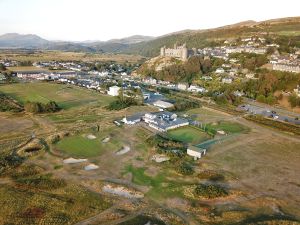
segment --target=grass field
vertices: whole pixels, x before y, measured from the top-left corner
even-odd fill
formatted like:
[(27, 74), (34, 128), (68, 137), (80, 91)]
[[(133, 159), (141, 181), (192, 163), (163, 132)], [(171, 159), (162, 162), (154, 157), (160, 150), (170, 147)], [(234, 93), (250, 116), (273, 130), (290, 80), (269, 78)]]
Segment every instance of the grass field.
[(196, 128), (189, 126), (185, 126), (187, 127), (184, 127), (168, 131), (168, 135), (171, 139), (184, 142), (185, 143), (195, 144), (200, 143), (211, 138), (206, 133)]
[(118, 140), (112, 140), (107, 143), (102, 143), (102, 141), (106, 136), (103, 134), (99, 136), (98, 135), (96, 139), (88, 139), (86, 134), (81, 134), (83, 135), (76, 135), (69, 137), (67, 137), (58, 142), (55, 146), (57, 149), (71, 156), (76, 157), (83, 157), (87, 158), (100, 156), (101, 153), (107, 150), (112, 151), (114, 151), (113, 152), (118, 150), (122, 147)]
[(9, 70), (14, 72), (23, 71), (48, 71), (48, 69), (35, 67), (36, 66), (17, 66), (15, 67), (8, 67)]
[(94, 61), (115, 61), (120, 63), (125, 62), (131, 62), (135, 63), (142, 59), (142, 57), (137, 55), (115, 54), (108, 54), (88, 53), (74, 52), (52, 51), (39, 51), (28, 54), (28, 53), (16, 50), (5, 50), (0, 53), (0, 58), (5, 58), (13, 60), (22, 61), (89, 61), (87, 62)]
[(67, 109), (83, 105), (88, 103), (95, 102), (105, 105), (110, 104), (108, 103), (114, 99), (112, 97), (100, 94), (90, 90), (84, 89), (78, 87), (65, 85), (61, 84), (51, 83), (38, 82), (34, 83), (23, 83), (13, 84), (1, 86), (1, 91), (5, 93), (19, 101), (19, 102), (24, 103), (27, 101), (34, 101), (43, 103), (47, 103), (51, 100), (56, 101), (61, 108)]
[(225, 121), (221, 121), (219, 122), (206, 125), (207, 129), (221, 130), (226, 132), (227, 133), (231, 134), (236, 133), (240, 133), (248, 130), (248, 128), (247, 128), (242, 125), (238, 123), (231, 122)]

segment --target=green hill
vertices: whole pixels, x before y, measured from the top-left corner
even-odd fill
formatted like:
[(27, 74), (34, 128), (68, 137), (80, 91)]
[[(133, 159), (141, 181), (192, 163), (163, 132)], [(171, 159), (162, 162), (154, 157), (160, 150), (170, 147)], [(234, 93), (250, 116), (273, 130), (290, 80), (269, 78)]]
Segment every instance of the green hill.
[(156, 38), (156, 39), (146, 42), (141, 42), (136, 44), (132, 44), (122, 51), (124, 53), (137, 54), (145, 56), (152, 57), (158, 55), (160, 47), (165, 45), (169, 47), (173, 46), (176, 42), (181, 43), (186, 43), (188, 47), (193, 48), (191, 47), (202, 48), (208, 46), (214, 46), (218, 44), (225, 39), (243, 37), (251, 35), (265, 35), (277, 36), (281, 35), (288, 36), (300, 36), (300, 17), (294, 17), (290, 18), (287, 18), (271, 20), (260, 22), (248, 21), (236, 24), (213, 29), (203, 30), (187, 31), (179, 32), (172, 34)]

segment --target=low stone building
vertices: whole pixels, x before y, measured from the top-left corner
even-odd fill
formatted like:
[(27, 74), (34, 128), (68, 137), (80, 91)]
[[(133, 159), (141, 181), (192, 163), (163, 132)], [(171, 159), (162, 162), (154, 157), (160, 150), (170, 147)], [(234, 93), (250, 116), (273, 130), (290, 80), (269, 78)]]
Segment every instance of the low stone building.
[(199, 159), (206, 154), (206, 149), (200, 148), (195, 146), (189, 145), (191, 146), (188, 146), (187, 150), (187, 154), (190, 156), (194, 157), (195, 160)]

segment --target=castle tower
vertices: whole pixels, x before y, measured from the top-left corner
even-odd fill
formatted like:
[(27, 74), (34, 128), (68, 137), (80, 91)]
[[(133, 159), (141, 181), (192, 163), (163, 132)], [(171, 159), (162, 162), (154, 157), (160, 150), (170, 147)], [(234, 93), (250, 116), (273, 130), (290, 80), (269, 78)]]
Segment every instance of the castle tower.
[(182, 47), (182, 58), (184, 61), (188, 59), (188, 48), (186, 47), (186, 43), (184, 43)]

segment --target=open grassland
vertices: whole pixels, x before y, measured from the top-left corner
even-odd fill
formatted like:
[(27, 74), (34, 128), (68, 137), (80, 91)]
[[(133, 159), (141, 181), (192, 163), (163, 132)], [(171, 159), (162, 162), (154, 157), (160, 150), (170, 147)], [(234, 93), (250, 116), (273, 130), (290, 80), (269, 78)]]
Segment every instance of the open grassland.
[(197, 128), (190, 126), (185, 126), (187, 127), (183, 127), (168, 131), (168, 136), (173, 140), (184, 142), (184, 143), (197, 144), (209, 139), (211, 137), (204, 132)]
[(22, 61), (55, 61), (53, 60), (60, 61), (83, 61), (87, 62), (94, 61), (115, 61), (120, 63), (125, 62), (130, 62), (135, 63), (142, 59), (142, 57), (137, 55), (115, 54), (109, 54), (87, 53), (73, 52), (53, 51), (49, 51), (23, 52), (16, 50), (15, 51), (11, 50), (5, 50), (0, 53), (0, 58), (5, 58), (13, 60)]
[(100, 94), (94, 91), (89, 90), (73, 86), (66, 85), (53, 83), (36, 82), (32, 83), (24, 83), (12, 84), (1, 86), (1, 91), (6, 94), (14, 98), (23, 104), (27, 101), (32, 101), (37, 102), (46, 103), (50, 101), (56, 101), (61, 108), (67, 109), (79, 106), (85, 105), (92, 102), (98, 102), (102, 104), (110, 104), (108, 103), (114, 99), (112, 97)]
[(300, 193), (299, 189), (300, 185), (298, 175), (300, 172), (299, 162), (300, 156), (300, 142), (281, 136), (274, 136), (266, 132), (256, 130), (248, 134), (242, 134), (230, 140), (223, 142), (222, 145), (214, 145), (208, 152), (203, 161), (207, 168), (214, 170), (221, 168), (236, 177), (236, 181), (232, 180), (229, 185), (237, 188), (250, 198), (250, 201), (240, 201), (240, 207), (257, 207), (266, 208), (259, 214), (276, 214), (276, 209), (282, 212), (282, 215), (295, 215), (299, 220), (299, 209)]

